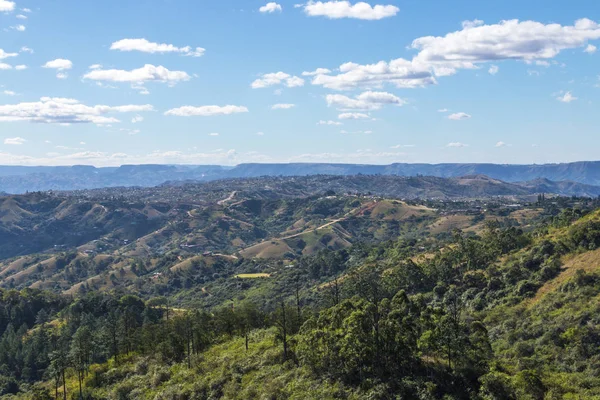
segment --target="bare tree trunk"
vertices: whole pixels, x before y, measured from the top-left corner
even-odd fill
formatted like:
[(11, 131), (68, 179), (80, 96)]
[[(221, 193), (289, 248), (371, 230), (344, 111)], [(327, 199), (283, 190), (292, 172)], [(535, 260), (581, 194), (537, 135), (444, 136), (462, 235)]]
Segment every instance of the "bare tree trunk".
[(282, 328), (283, 348), (284, 348), (283, 361), (286, 362), (287, 360), (287, 332), (286, 315), (285, 306), (283, 302), (281, 302), (282, 316)]
[(63, 368), (62, 372), (63, 390), (63, 400), (67, 400), (66, 382), (65, 375), (65, 371)]

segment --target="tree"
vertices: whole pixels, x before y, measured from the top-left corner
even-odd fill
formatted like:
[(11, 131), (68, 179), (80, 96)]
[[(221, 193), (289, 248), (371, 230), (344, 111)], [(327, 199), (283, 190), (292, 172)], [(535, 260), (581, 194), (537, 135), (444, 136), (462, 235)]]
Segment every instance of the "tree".
[(68, 366), (68, 354), (64, 350), (64, 349), (61, 345), (57, 350), (49, 354), (50, 361), (49, 370), (49, 375), (54, 379), (55, 385), (55, 399), (58, 400), (58, 389), (62, 381), (63, 388), (63, 399), (66, 400), (67, 398), (65, 372)]
[(75, 333), (72, 339), (70, 353), (71, 364), (77, 373), (79, 386), (79, 393), (80, 399), (83, 399), (82, 389), (82, 385), (89, 366), (92, 352), (92, 332), (90, 328), (84, 325), (79, 328)]

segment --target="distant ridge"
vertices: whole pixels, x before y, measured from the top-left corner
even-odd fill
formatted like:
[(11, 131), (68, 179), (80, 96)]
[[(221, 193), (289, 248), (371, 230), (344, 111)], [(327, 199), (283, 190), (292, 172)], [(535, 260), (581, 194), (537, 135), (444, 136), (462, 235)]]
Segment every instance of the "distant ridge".
[(0, 166), (0, 192), (21, 193), (28, 191), (91, 189), (94, 188), (128, 186), (156, 186), (168, 181), (207, 181), (231, 178), (248, 178), (264, 176), (349, 175), (365, 175), (428, 176), (449, 178), (476, 175), (482, 175), (506, 182), (527, 182), (531, 185), (543, 185), (543, 180), (563, 183), (563, 188), (568, 189), (569, 182), (595, 186), (600, 186), (600, 161), (583, 161), (579, 162), (556, 164), (533, 164), (529, 165), (505, 164), (452, 163), (434, 164), (419, 164), (397, 163), (386, 165), (318, 163), (262, 164), (251, 163), (241, 164), (233, 167), (214, 165), (125, 165), (118, 167), (69, 166), (51, 167)]

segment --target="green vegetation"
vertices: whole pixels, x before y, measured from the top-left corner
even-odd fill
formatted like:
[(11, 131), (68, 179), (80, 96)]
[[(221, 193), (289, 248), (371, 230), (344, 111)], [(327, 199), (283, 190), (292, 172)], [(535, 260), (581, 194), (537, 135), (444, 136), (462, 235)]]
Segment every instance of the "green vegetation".
[[(141, 291), (141, 298), (118, 288), (110, 291), (79, 293), (75, 298), (34, 289), (0, 291), (0, 391), (3, 398), (26, 399), (246, 399), (250, 398), (295, 399), (600, 399), (600, 210), (591, 213), (566, 207), (530, 230), (486, 220), (476, 234), (456, 231), (449, 238), (403, 238), (371, 244), (358, 243), (340, 250), (323, 250), (296, 259), (291, 265), (283, 261), (223, 260), (214, 255), (199, 258), (164, 276), (166, 298)], [(218, 275), (201, 287), (180, 282), (183, 275), (203, 270)], [(376, 214), (392, 216), (387, 205)]]
[[(447, 180), (427, 178), (361, 177), (266, 178), (257, 190), (253, 179), (194, 186), (128, 190), (67, 194), (36, 193), (0, 198), (0, 233), (7, 238), (0, 251), (0, 317), (0, 397), (10, 399), (424, 399), (600, 399), (600, 213), (600, 200), (544, 196), (452, 199), (458, 193), (502, 193), (515, 187), (480, 177)], [(355, 187), (365, 186), (382, 192), (403, 190), (441, 194), (437, 200), (398, 200), (357, 193)], [(326, 186), (344, 189), (338, 194)]]

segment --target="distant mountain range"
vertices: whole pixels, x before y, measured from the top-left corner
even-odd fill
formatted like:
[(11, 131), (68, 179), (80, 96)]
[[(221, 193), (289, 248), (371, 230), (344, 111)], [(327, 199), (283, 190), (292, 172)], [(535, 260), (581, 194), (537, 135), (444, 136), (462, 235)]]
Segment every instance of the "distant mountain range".
[(98, 168), (91, 166), (45, 167), (0, 166), (0, 192), (19, 193), (31, 191), (90, 189), (95, 188), (129, 186), (152, 187), (168, 181), (208, 181), (231, 178), (246, 178), (267, 176), (348, 175), (375, 175), (457, 177), (476, 175), (483, 175), (506, 182), (529, 182), (529, 186), (560, 182), (562, 190), (567, 193), (574, 188), (576, 183), (591, 186), (600, 186), (600, 161), (590, 161), (559, 164), (524, 165), (502, 164), (405, 164), (399, 163), (387, 165), (337, 164), (317, 163), (263, 164), (242, 164), (232, 167), (213, 165), (124, 165), (120, 167), (110, 167)]

